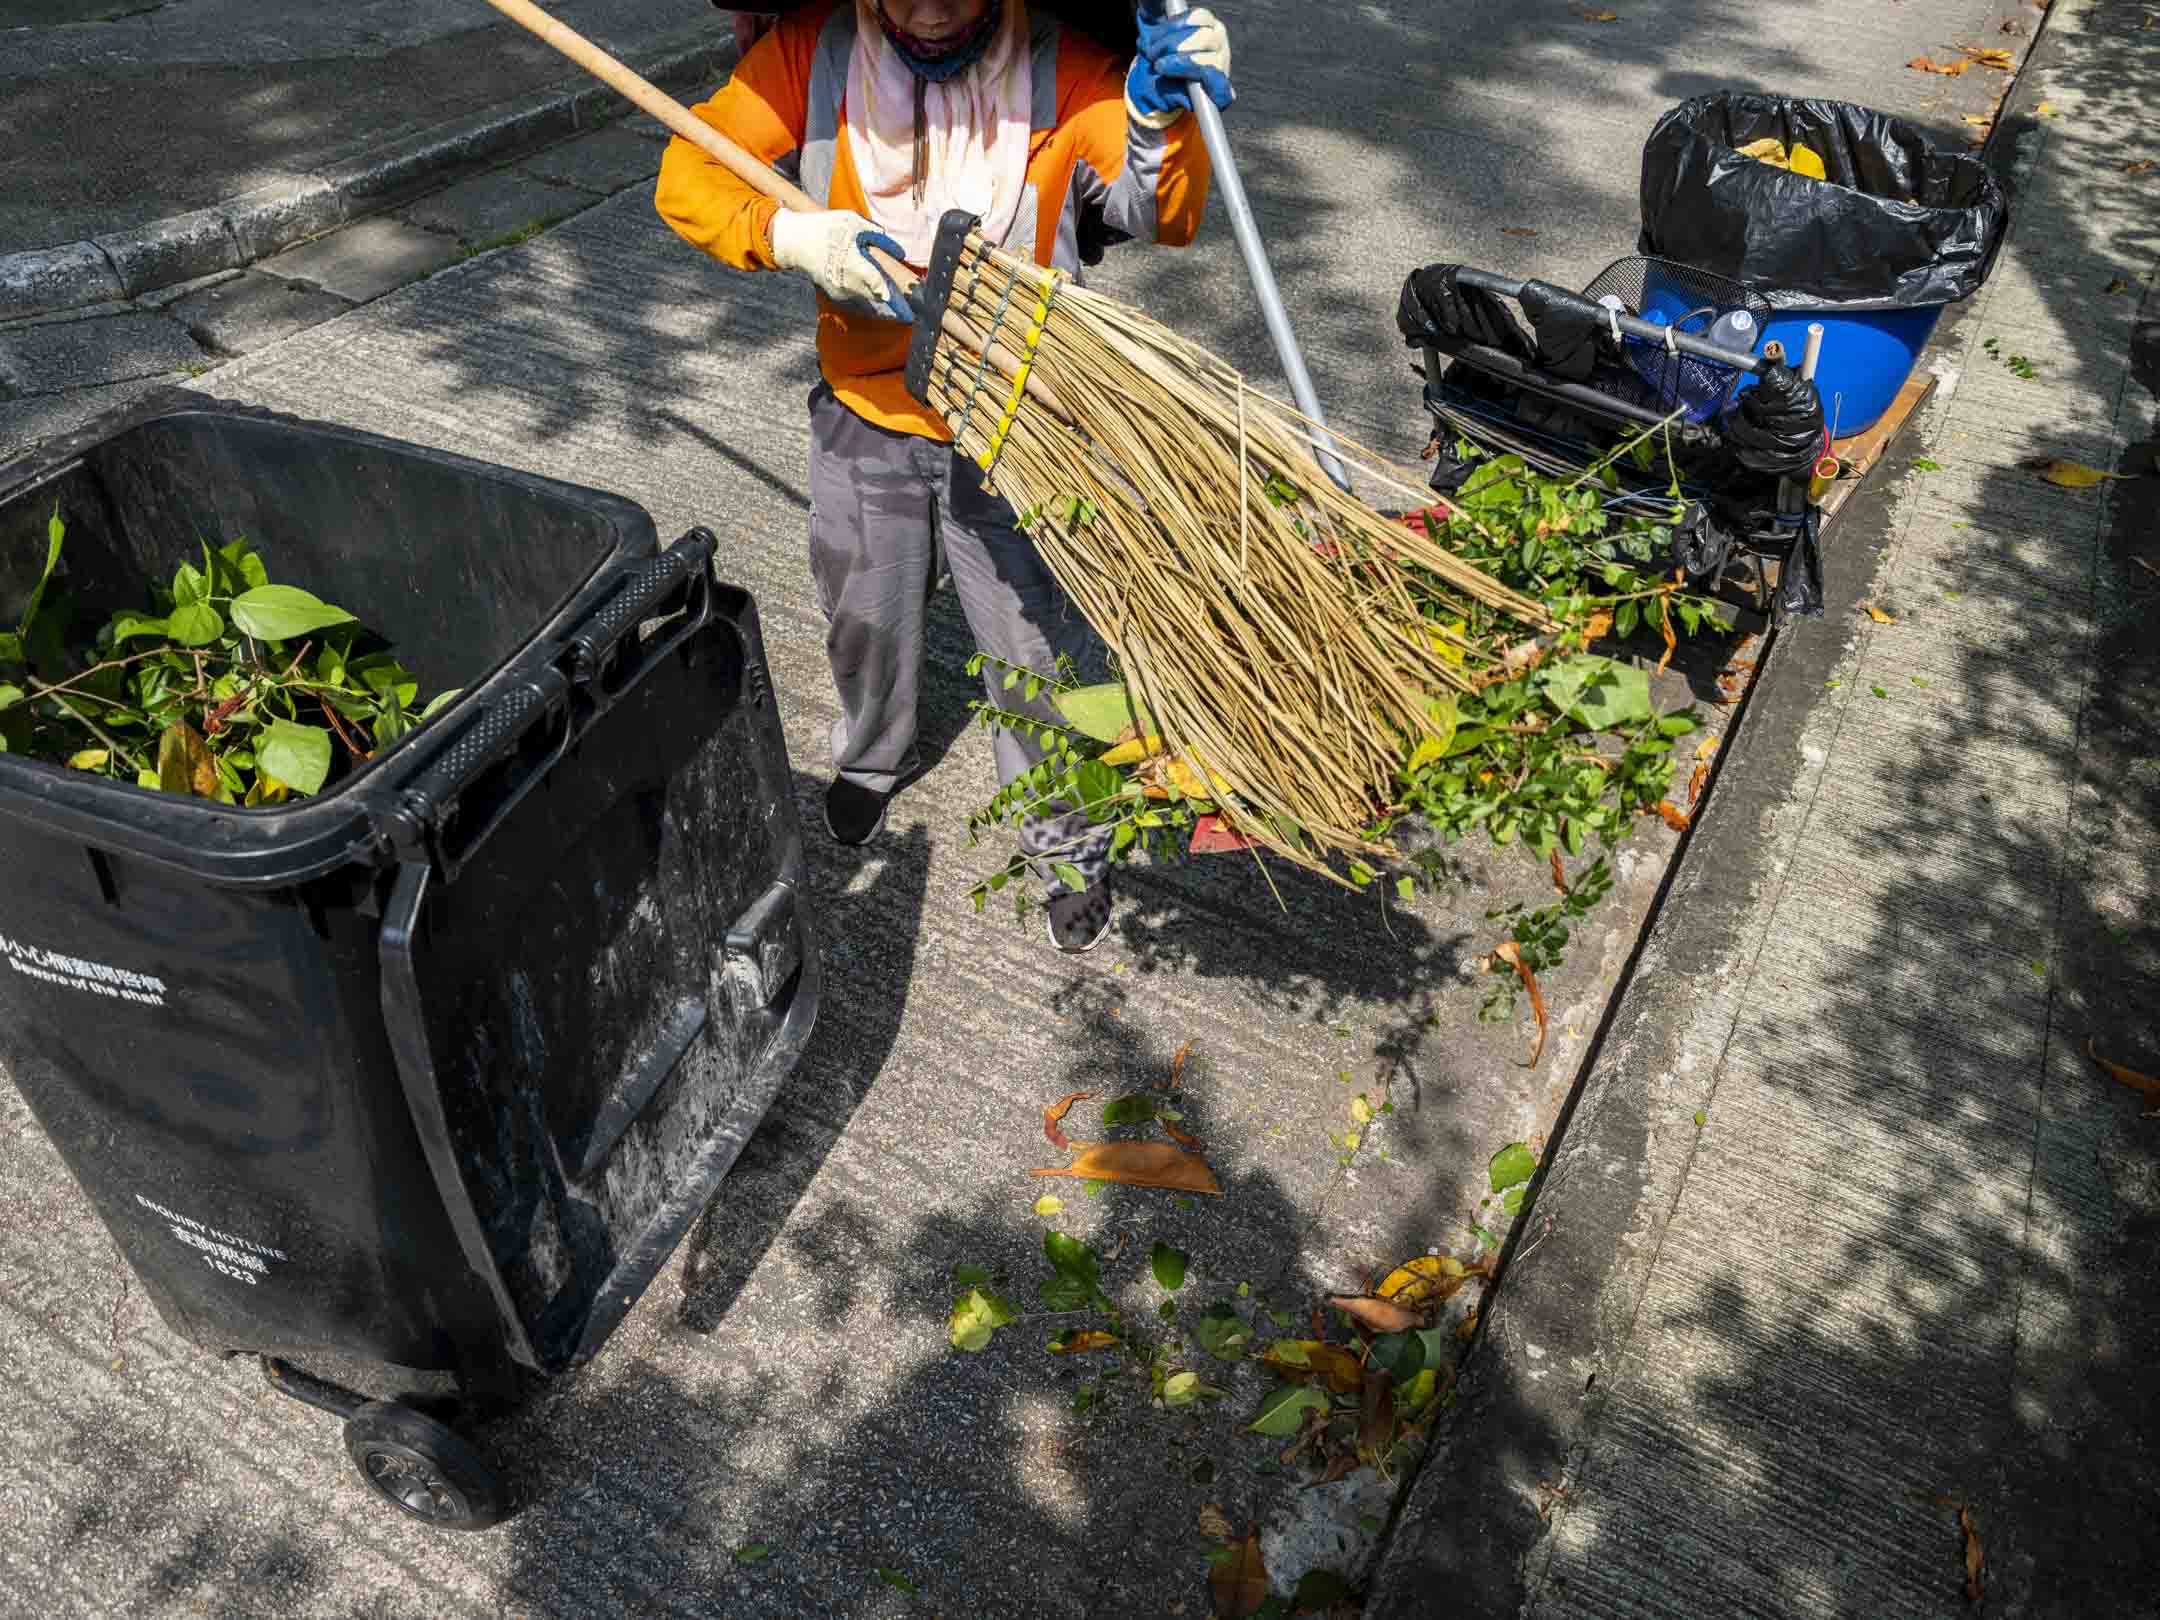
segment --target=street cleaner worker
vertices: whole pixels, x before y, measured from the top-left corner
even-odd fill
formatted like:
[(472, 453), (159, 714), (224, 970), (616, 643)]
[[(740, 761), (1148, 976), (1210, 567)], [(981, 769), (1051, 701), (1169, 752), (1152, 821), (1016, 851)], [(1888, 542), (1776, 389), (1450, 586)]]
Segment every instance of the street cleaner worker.
[[(1157, 0), (1141, 4), (1136, 57), (1128, 64), (1057, 12), (1081, 16), (1076, 0), (809, 0), (756, 41), (719, 93), (692, 111), (760, 159), (789, 174), (829, 212), (787, 213), (679, 137), (668, 146), (656, 190), (657, 211), (684, 239), (740, 270), (797, 270), (817, 287), (820, 381), (810, 394), (810, 557), (839, 704), (824, 819), (838, 843), (864, 845), (881, 830), (890, 799), (919, 768), (916, 738), (926, 607), (942, 566), (953, 578), (996, 705), (1060, 723), (1046, 693), (1030, 704), (1003, 686), (1003, 664), (1050, 674), (1063, 656), (1083, 669), (1099, 659), (1098, 643), (1003, 500), (986, 491), (977, 465), (953, 452), (944, 422), (908, 394), (903, 376), (913, 314), (865, 250), (873, 245), (921, 270), (944, 212), (958, 208), (980, 217), (983, 235), (1013, 254), (1074, 273), (1109, 243), (1135, 238), (1183, 246), (1196, 236), (1210, 173), (1190, 99), (1195, 84), (1220, 107), (1232, 100), (1225, 28), (1204, 8), (1170, 20)], [(1089, 950), (1109, 926), (1106, 835), (1078, 812), (1051, 805), (1020, 827), (1020, 849), (1049, 887), (1049, 937), (1065, 951)], [(1039, 749), (1007, 727), (993, 743), (1000, 780), (1008, 782), (1039, 760)], [(1052, 857), (1078, 869), (1086, 887), (1070, 891), (1046, 870)]]

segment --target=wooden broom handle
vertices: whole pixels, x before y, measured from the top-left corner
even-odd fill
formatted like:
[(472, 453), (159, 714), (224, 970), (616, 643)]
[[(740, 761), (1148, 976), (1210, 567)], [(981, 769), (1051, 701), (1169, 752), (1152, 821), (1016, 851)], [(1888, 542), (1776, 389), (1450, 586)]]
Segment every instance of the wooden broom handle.
[[(614, 57), (528, 0), (485, 0), (491, 7), (526, 29), (706, 153), (754, 190), (794, 213), (828, 212), (827, 208)], [(1074, 419), (1044, 379), (1001, 344), (988, 344), (952, 310), (943, 311), (940, 328), (969, 352), (983, 355), (1007, 379), (1024, 375), (1027, 393), (1070, 425)], [(865, 250), (904, 293), (913, 292), (921, 279), (907, 264), (873, 247)]]
[[(485, 0), (491, 7), (520, 25), (700, 149), (758, 193), (795, 213), (820, 213), (827, 208), (613, 56), (529, 0)], [(903, 292), (912, 291), (919, 278), (907, 265), (875, 248), (867, 251)]]

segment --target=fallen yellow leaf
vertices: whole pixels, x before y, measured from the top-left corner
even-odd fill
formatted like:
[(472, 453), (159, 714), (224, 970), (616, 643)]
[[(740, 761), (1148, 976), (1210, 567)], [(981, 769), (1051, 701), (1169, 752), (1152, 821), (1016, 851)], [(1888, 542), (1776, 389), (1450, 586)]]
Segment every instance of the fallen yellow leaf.
[(1827, 179), (1826, 169), (1822, 159), (1813, 149), (1797, 143), (1791, 150), (1789, 164), (1790, 171), (1817, 180)]
[(2039, 468), (2042, 478), (2059, 486), (2074, 489), (2090, 488), (2106, 480), (2123, 478), (2129, 475), (2105, 471), (2069, 460), (2057, 458), (2049, 461)]
[(1045, 1194), (1036, 1201), (1032, 1210), (1038, 1217), (1051, 1218), (1063, 1211), (1063, 1200), (1053, 1195)]
[(1898, 622), (1895, 617), (1874, 604), (1870, 602), (1863, 605), (1863, 609), (1874, 622), (1885, 624), (1893, 624)]
[(2000, 71), (2011, 71), (2015, 65), (2014, 57), (2007, 48), (1968, 46), (1963, 47), (1969, 61), (1988, 68)]
[(1374, 1290), (1378, 1296), (1404, 1305), (1424, 1307), (1447, 1299), (1461, 1287), (1470, 1274), (1462, 1263), (1447, 1255), (1428, 1255), (1416, 1257), (1390, 1272)]
[(1910, 69), (1943, 76), (1957, 76), (1964, 72), (1968, 64), (1963, 59), (1949, 63), (1937, 63), (1924, 55), (1910, 60), (1906, 65)]
[(1968, 114), (1963, 116), (1963, 121), (1966, 125), (1984, 129), (1992, 127), (1994, 120), (1991, 115)]
[(1080, 1354), (1112, 1347), (1120, 1343), (1115, 1335), (1099, 1330), (1088, 1330), (1072, 1334), (1048, 1347), (1051, 1354)]
[(1234, 1540), (1234, 1533), (1221, 1508), (1214, 1503), (1203, 1504), (1199, 1514), (1198, 1527), (1202, 1535), (1214, 1540), (1229, 1542)]
[(2160, 1103), (2160, 1079), (2113, 1062), (2099, 1055), (2090, 1036), (2086, 1046), (2086, 1053), (2091, 1060), (2113, 1079), (2143, 1093), (2155, 1103)]
[(1078, 1151), (1072, 1164), (1064, 1168), (1031, 1170), (1034, 1176), (1100, 1180), (1220, 1196), (1223, 1188), (1204, 1160), (1170, 1143), (1127, 1141), (1122, 1142), (1074, 1144)]
[(2043, 100), (2038, 103), (2035, 108), (2036, 115), (2043, 118), (2051, 118), (2057, 115), (2051, 102)]
[(87, 749), (76, 753), (69, 758), (68, 762), (69, 767), (77, 770), (90, 771), (103, 767), (110, 759), (110, 751), (105, 749)]
[(1354, 1121), (1362, 1126), (1370, 1123), (1374, 1117), (1375, 1111), (1372, 1105), (1363, 1093), (1359, 1093), (1351, 1101), (1349, 1111)]
[(1608, 23), (1620, 20), (1619, 14), (1610, 10), (1593, 10), (1578, 8), (1576, 13), (1582, 20), (1595, 23)]
[(1115, 768), (1136, 764), (1163, 750), (1163, 740), (1158, 734), (1142, 738), (1136, 738), (1118, 744), (1099, 756), (1099, 763)]
[(1736, 149), (1739, 155), (1783, 168), (1790, 164), (1784, 142), (1776, 137), (1764, 137)]
[(1667, 825), (1676, 832), (1685, 831), (1690, 824), (1690, 817), (1675, 806), (1668, 800), (1660, 800), (1654, 808), (1656, 812)]

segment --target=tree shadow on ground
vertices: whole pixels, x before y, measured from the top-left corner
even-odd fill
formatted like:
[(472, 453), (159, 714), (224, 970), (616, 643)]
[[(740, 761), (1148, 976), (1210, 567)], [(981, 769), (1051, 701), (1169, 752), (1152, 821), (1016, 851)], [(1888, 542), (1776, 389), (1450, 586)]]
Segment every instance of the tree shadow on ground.
[[(1949, 418), (1884, 470), (1903, 477), (1880, 599), (1903, 623), (1956, 627), (1906, 654), (1894, 628), (1863, 630), (1873, 691), (1823, 698), (1810, 731), (1831, 757), (1807, 825), (1836, 829), (1853, 881), (1801, 835), (1781, 878), (1792, 889), (1770, 924), (1673, 1221), (1652, 1275), (1628, 1360), (1601, 1370), (1586, 1442), (1529, 1576), (1536, 1613), (1618, 1613), (1658, 1592), (1700, 1611), (1859, 1616), (1965, 1613), (1963, 1550), (1952, 1503), (1970, 1503), (1982, 1536), (1991, 1609), (2021, 1615), (2123, 1614), (2147, 1605), (2160, 1553), (2151, 1513), (2160, 1365), (2160, 1143), (2136, 1096), (2089, 1063), (2085, 1048), (2154, 1070), (2153, 984), (2160, 983), (2160, 643), (2149, 632), (2160, 584), (2160, 489), (2148, 376), (2118, 420), (2112, 383), (2018, 434), (1948, 432), (1960, 422), (2031, 414), (1985, 340), (1999, 319), (2005, 352), (2049, 331), (2041, 379), (2119, 377), (2128, 343), (2151, 340), (2160, 227), (2089, 180), (2145, 156), (2135, 112), (2160, 90), (2160, 71), (2133, 49), (2142, 8), (2103, 2), (2050, 60), (2047, 84), (2075, 125), (2044, 130), (2027, 114), (2002, 131), (2002, 151), (2044, 137), (2075, 156), (2019, 176), (2015, 205), (2051, 233), (2013, 235), (2012, 283), (1976, 309)], [(1521, 1433), (1537, 1455), (1544, 1411), (1500, 1358), (1486, 1432)], [(1783, 1145), (1716, 1130), (1725, 1086), (1776, 1104)], [(2041, 482), (2025, 462), (2056, 455), (2122, 471), (2129, 480), (2077, 494)], [(1653, 1348), (1664, 1327), (1688, 1333), (1686, 1358)], [(1838, 940), (1801, 910), (1842, 908)], [(1710, 1223), (1746, 1236), (1702, 1247)]]

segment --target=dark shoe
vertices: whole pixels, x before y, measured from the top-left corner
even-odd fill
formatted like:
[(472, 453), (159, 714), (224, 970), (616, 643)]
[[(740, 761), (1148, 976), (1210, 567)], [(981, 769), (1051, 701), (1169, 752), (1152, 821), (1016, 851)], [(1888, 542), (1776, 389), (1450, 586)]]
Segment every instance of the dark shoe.
[(1083, 954), (1093, 949), (1107, 933), (1111, 915), (1110, 885), (1107, 876), (1081, 891), (1060, 890), (1047, 900), (1047, 923), (1050, 940), (1061, 951), (1070, 954)]
[(883, 827), (892, 794), (876, 792), (843, 778), (837, 778), (829, 785), (824, 802), (824, 815), (829, 832), (835, 841), (844, 846), (861, 846), (874, 838)]

